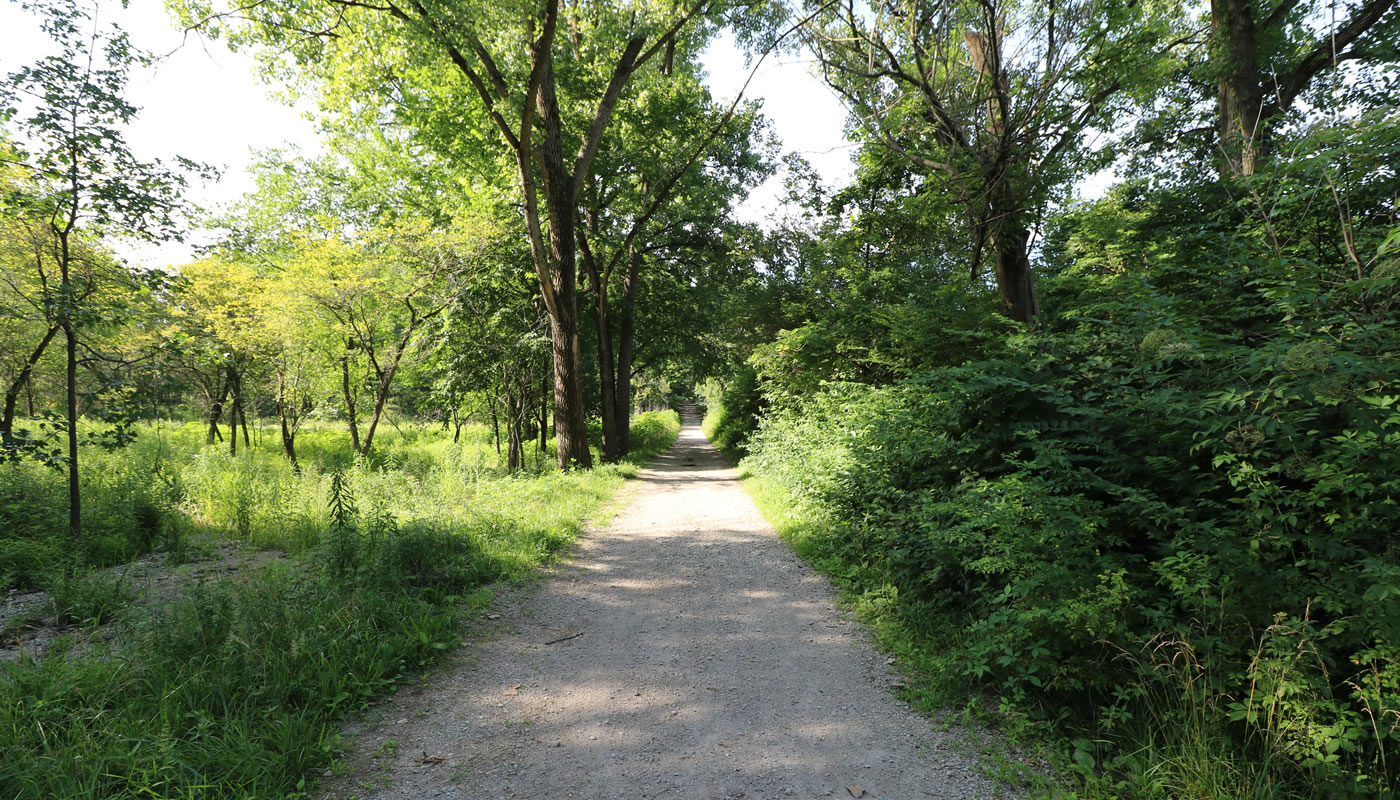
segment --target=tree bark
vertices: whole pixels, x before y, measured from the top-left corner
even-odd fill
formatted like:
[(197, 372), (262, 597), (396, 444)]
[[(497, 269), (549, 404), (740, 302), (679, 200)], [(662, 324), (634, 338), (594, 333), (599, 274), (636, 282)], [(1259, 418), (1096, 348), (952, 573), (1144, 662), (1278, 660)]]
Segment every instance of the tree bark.
[(1267, 117), (1257, 61), (1257, 46), (1255, 24), (1250, 3), (1246, 0), (1212, 0), (1212, 24), (1217, 63), (1219, 68), (1217, 136), (1221, 154), (1221, 174), (1253, 175), (1262, 159), (1267, 156), (1266, 122)]
[(5, 395), (3, 414), (0, 418), (0, 441), (7, 443), (12, 441), (13, 425), (19, 393), (29, 382), (34, 368), (53, 338), (62, 328), (58, 325), (51, 325), (26, 361), (24, 367), (8, 389)]
[(601, 266), (594, 260), (585, 240), (581, 237), (585, 267), (594, 297), (594, 318), (597, 337), (597, 354), (601, 401), (602, 459), (604, 463), (615, 463), (625, 451), (622, 446), (617, 413), (616, 386), (616, 365), (614, 361), (612, 346), (613, 331), (609, 313), (608, 292)]
[(504, 404), (506, 414), (507, 442), (507, 470), (509, 474), (516, 474), (523, 466), (523, 448), (522, 423), (526, 402), (521, 380), (509, 374), (514, 365), (506, 365), (503, 370), (503, 383), (505, 387)]
[(392, 369), (379, 383), (376, 388), (375, 402), (371, 418), (367, 427), (361, 451), (361, 455), (368, 457), (377, 426), (386, 403), (394, 373)]
[(588, 443), (582, 389), (581, 345), (578, 330), (577, 288), (577, 261), (575, 247), (575, 180), (562, 171), (562, 153), (558, 152), (559, 143), (557, 135), (548, 136), (542, 150), (545, 164), (555, 164), (555, 169), (545, 168), (544, 192), (549, 221), (549, 242), (552, 271), (550, 291), (553, 302), (549, 304), (555, 381), (554, 394), (559, 469), (592, 468), (592, 458)]
[(277, 405), (279, 416), (282, 445), (285, 456), (288, 460), (295, 474), (301, 474), (301, 472), (295, 451), (295, 431), (289, 421), (288, 404), (286, 399), (285, 378), (279, 371), (278, 381)]
[[(348, 423), (353, 452), (358, 454), (361, 450), (357, 416), (351, 382), (349, 360), (348, 353), (341, 358), (342, 390), (346, 403)], [(347, 345), (347, 351), (353, 347), (353, 340), (348, 340)]]
[(549, 433), (549, 410), (548, 406), (549, 394), (549, 385), (548, 376), (543, 376), (541, 380), (539, 400), (539, 425), (538, 452), (542, 454), (547, 451), (547, 437)]
[[(79, 479), (79, 462), (77, 425), (76, 354), (76, 332), (65, 311), (65, 318), (62, 324), (66, 346), (66, 367), (65, 372), (68, 461), (69, 519), (70, 535), (75, 540), (80, 539), (82, 534), (81, 513), (81, 495)], [(65, 268), (64, 283), (68, 280)]]
[(1032, 272), (1027, 250), (1030, 234), (1029, 230), (1008, 219), (1008, 223), (989, 233), (989, 239), (994, 255), (996, 277), (1003, 311), (1011, 318), (1024, 323), (1032, 322), (1040, 313), (1034, 290)]
[(211, 406), (207, 420), (208, 426), (206, 437), (206, 445), (213, 444), (216, 440), (222, 443), (223, 439), (219, 426), (222, 416), (224, 403), (227, 397), (228, 391), (228, 384), (220, 378), (218, 379), (219, 393), (217, 397), (211, 397)]
[(237, 440), (239, 419), (242, 405), (241, 390), (241, 383), (237, 370), (232, 364), (228, 364), (225, 368), (228, 387), (231, 394), (230, 417), (230, 428), (229, 443), (231, 456), (237, 456)]
[(301, 473), (295, 450), (295, 432), (291, 430), (285, 411), (280, 414), (280, 422), (282, 443), (284, 454), (288, 460), (295, 474)]
[(622, 305), (619, 324), (619, 343), (617, 357), (617, 374), (615, 396), (615, 415), (619, 423), (620, 455), (624, 456), (630, 453), (630, 417), (632, 409), (631, 381), (635, 350), (635, 309), (638, 278), (642, 257), (640, 252), (634, 247), (629, 250), (628, 268), (624, 277)]
[[(238, 413), (239, 421), (242, 432), (245, 447), (251, 448), (251, 444), (246, 415), (247, 404), (244, 403), (240, 392)], [(241, 378), (240, 380), (240, 390), (241, 388)]]
[(488, 405), (491, 415), (494, 443), (496, 452), (499, 460), (501, 453), (501, 443), (499, 419), (496, 407), (497, 401), (493, 395), (488, 398)]
[(554, 393), (556, 437), (558, 449), (558, 462), (561, 469), (591, 468), (592, 462), (583, 410), (580, 340), (577, 330), (577, 314), (575, 305), (571, 301), (567, 308), (561, 302), (559, 313), (551, 319), (551, 329), (554, 370)]

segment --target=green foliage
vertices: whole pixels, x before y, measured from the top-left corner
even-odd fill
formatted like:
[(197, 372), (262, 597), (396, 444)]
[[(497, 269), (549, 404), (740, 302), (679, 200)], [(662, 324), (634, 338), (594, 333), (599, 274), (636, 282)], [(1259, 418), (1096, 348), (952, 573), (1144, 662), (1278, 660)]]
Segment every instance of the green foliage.
[(627, 460), (635, 464), (644, 464), (656, 455), (670, 447), (677, 437), (681, 426), (679, 414), (673, 410), (645, 412), (633, 418), (630, 431), (631, 450), (628, 455)]
[[(59, 642), (41, 661), (0, 662), (0, 794), (8, 798), (105, 797), (285, 798), (307, 796), (310, 778), (339, 755), (339, 719), (387, 691), (403, 676), (430, 666), (458, 642), (460, 621), (489, 602), (488, 582), (524, 580), (563, 549), (634, 467), (627, 465), (515, 478), (474, 458), (486, 449), (481, 432), (455, 447), (443, 433), (409, 429), (401, 442), (382, 448), (420, 466), (419, 473), (357, 465), (328, 475), (308, 468), (299, 477), (268, 448), (231, 458), (219, 448), (195, 445), (182, 478), (182, 510), (232, 535), (271, 543), (278, 512), (264, 507), (271, 498), (310, 498), (306, 516), (323, 546), (303, 548), (297, 559), (269, 565), (251, 574), (195, 584), (180, 600), (139, 613), (124, 613), (118, 649), (95, 643), (81, 651)], [(129, 601), (129, 589), (116, 579), (82, 571), (51, 585), (55, 606), (74, 622), (107, 621)], [(653, 453), (674, 441), (679, 419), (670, 411), (640, 415), (631, 433), (639, 448)], [(124, 457), (179, 449), (182, 436), (199, 441), (197, 427), (149, 432)], [(240, 479), (254, 482), (248, 531), (240, 531), (229, 511), (240, 503), (234, 481), (220, 481), (215, 455)]]
[(144, 446), (131, 451), (107, 451), (95, 445), (83, 453), (94, 468), (82, 476), (84, 537), (76, 543), (70, 539), (66, 515), (66, 486), (62, 474), (32, 462), (12, 462), (0, 465), (0, 538), (0, 588), (38, 588), (45, 585), (52, 566), (107, 566), (124, 562), (157, 548), (171, 546), (175, 534), (174, 498), (167, 483), (173, 468), (160, 453)]
[(716, 385), (717, 394), (706, 398), (707, 414), (702, 427), (706, 435), (714, 445), (724, 451), (742, 455), (746, 453), (748, 439), (757, 428), (759, 415), (765, 404), (754, 369), (747, 367), (740, 368), (728, 386), (721, 390)]
[[(1129, 189), (1118, 198), (1062, 218), (1045, 249), (1058, 274), (1042, 286), (1045, 307), (1059, 310), (1042, 331), (983, 343), (974, 358), (882, 384), (825, 381), (807, 397), (781, 377), (746, 464), (828, 521), (805, 535), (803, 547), (877, 618), (891, 621), (926, 649), (930, 680), (946, 691), (993, 690), (1005, 715), (1053, 721), (1081, 741), (1067, 767), (1106, 795), (1367, 797), (1394, 791), (1400, 781), (1400, 618), (1395, 611), (1400, 562), (1392, 537), (1400, 522), (1400, 399), (1395, 395), (1397, 286), (1383, 265), (1316, 258), (1315, 239), (1327, 220), (1295, 215), (1275, 220), (1273, 240), (1252, 215), (1252, 198), (1202, 223), (1199, 204), (1215, 190), (1144, 196)], [(763, 374), (800, 375), (803, 357), (774, 349)], [(1357, 229), (1368, 253), (1385, 246), (1373, 230)]]
[(332, 756), (339, 737), (331, 718), (381, 692), (406, 670), (426, 664), (455, 641), (456, 607), (436, 607), (407, 593), (344, 593), (335, 585), (268, 572), (240, 584), (231, 581), (205, 585), (153, 618), (143, 619), (120, 659), (102, 652), (87, 656), (51, 654), (39, 663), (2, 664), (9, 698), (0, 714), (0, 733), (7, 741), (5, 765), (0, 766), (0, 785), (10, 797), (140, 796), (293, 797), (304, 788), (306, 773)]
[(87, 571), (61, 574), (49, 584), (46, 590), (51, 618), (56, 625), (102, 625), (116, 619), (135, 597), (135, 593), (120, 576), (107, 575), (97, 571)]

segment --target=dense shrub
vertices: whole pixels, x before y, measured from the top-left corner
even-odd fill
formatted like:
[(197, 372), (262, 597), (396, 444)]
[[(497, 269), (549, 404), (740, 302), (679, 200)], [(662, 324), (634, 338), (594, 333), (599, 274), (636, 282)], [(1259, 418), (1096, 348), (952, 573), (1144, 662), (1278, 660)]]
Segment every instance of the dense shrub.
[[(752, 441), (751, 465), (836, 519), (818, 545), (857, 590), (896, 599), (891, 612), (941, 647), (941, 679), (951, 685), (995, 688), (1005, 710), (1062, 720), (1080, 735), (1079, 767), (1142, 776), (1141, 741), (1204, 719), (1213, 757), (1252, 765), (1243, 778), (1316, 796), (1370, 796), (1395, 789), (1400, 778), (1400, 571), (1400, 397), (1392, 383), (1400, 370), (1400, 271), (1388, 261), (1361, 276), (1281, 250), (1268, 258), (1228, 220), (1214, 226), (1167, 224), (1189, 204), (1175, 206), (1135, 214), (1108, 203), (1074, 222), (1056, 246), (1079, 249), (1042, 288), (1046, 307), (1060, 310), (1043, 330), (985, 347), (979, 358), (882, 386), (828, 382), (814, 397), (783, 396)], [(1138, 232), (1152, 222), (1151, 237), (1088, 236), (1105, 228)]]
[(76, 543), (69, 537), (66, 480), (62, 471), (32, 462), (0, 463), (0, 589), (42, 587), (48, 573), (72, 566), (107, 566), (127, 561), (166, 543), (172, 524), (172, 501), (162, 482), (170, 467), (143, 451), (128, 451), (124, 456), (93, 448), (89, 467), (80, 473), (83, 501), (82, 517), (85, 536)]
[(741, 455), (747, 452), (747, 441), (757, 428), (759, 415), (767, 403), (758, 384), (756, 371), (745, 365), (739, 369), (729, 384), (709, 399), (704, 427), (705, 434), (718, 448)]
[(630, 428), (631, 460), (643, 460), (648, 459), (668, 447), (675, 441), (680, 429), (680, 419), (677, 410), (647, 412), (634, 417)]

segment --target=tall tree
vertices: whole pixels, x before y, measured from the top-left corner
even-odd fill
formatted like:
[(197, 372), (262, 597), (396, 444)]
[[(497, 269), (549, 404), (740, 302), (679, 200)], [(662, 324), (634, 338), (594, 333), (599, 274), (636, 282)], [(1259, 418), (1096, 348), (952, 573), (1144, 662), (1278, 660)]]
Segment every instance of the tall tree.
[[(472, 122), (483, 118), (494, 130), (514, 166), (536, 278), (551, 322), (558, 459), (562, 468), (591, 466), (583, 398), (577, 300), (576, 220), (580, 187), (587, 178), (620, 98), (636, 74), (650, 63), (663, 63), (678, 36), (721, 11), (724, 3), (708, 0), (679, 4), (665, 0), (627, 4), (580, 2), (561, 10), (559, 0), (501, 3), (466, 0), (370, 0), (284, 0), (220, 12), (203, 2), (183, 3), (185, 20), (197, 26), (242, 19), (244, 36), (295, 49), (312, 69), (345, 80), (348, 67), (374, 76), (362, 85), (380, 87), (380, 102), (391, 102), (408, 111), (425, 106), (424, 97), (448, 98), (448, 106), (431, 109), (439, 127), (478, 129)], [(461, 158), (460, 135), (430, 135), (450, 147), (446, 155)], [(456, 89), (465, 89), (476, 109), (466, 107)], [(423, 68), (418, 74), (402, 68), (407, 61)], [(384, 82), (385, 67), (398, 78)], [(472, 140), (479, 149), (484, 136)]]
[(735, 201), (772, 171), (757, 147), (763, 122), (754, 106), (737, 113), (737, 104), (724, 108), (712, 102), (700, 78), (694, 57), (682, 53), (669, 73), (650, 76), (644, 92), (619, 109), (615, 135), (605, 140), (594, 175), (585, 184), (580, 195), (581, 217), (578, 233), (582, 269), (587, 274), (596, 333), (604, 461), (616, 461), (630, 450), (631, 385), (637, 357), (638, 299), (644, 278), (643, 267), (650, 260), (653, 270), (669, 258), (722, 245), (722, 229)]
[[(0, 88), (0, 119), (17, 121), (18, 164), (30, 175), (36, 190), (26, 199), (31, 211), (46, 217), (51, 236), (50, 257), (58, 272), (54, 318), (65, 340), (65, 403), (70, 529), (73, 538), (81, 536), (81, 499), (79, 479), (77, 366), (78, 332), (88, 312), (75, 279), (79, 239), (115, 232), (147, 237), (173, 236), (184, 177), (159, 163), (139, 161), (128, 148), (122, 129), (138, 112), (123, 96), (131, 68), (148, 61), (119, 27), (100, 24), (97, 4), (72, 0), (37, 0), (27, 6), (40, 15), (42, 28), (59, 51), (12, 73)], [(184, 167), (196, 166), (182, 159)]]
[(1065, 2), (1055, 0), (876, 0), (867, 4), (842, 0), (808, 26), (808, 43), (817, 51), (825, 78), (848, 102), (854, 119), (868, 138), (898, 152), (931, 178), (938, 180), (962, 203), (972, 236), (972, 274), (978, 273), (984, 252), (989, 250), (1004, 312), (1016, 320), (1030, 321), (1039, 314), (1029, 256), (1032, 230), (1052, 190), (1084, 167), (1084, 133), (1092, 126), (1108, 126), (1113, 110), (1136, 82), (1151, 78), (1164, 48), (1162, 25), (1153, 23), (1141, 3), (1125, 0)]
[(1211, 33), (1211, 69), (1216, 81), (1217, 110), (1216, 133), (1222, 174), (1253, 175), (1271, 154), (1273, 130), (1324, 70), (1347, 62), (1382, 63), (1400, 61), (1400, 0), (1367, 0), (1321, 3), (1295, 0), (1212, 0), (1210, 7)]

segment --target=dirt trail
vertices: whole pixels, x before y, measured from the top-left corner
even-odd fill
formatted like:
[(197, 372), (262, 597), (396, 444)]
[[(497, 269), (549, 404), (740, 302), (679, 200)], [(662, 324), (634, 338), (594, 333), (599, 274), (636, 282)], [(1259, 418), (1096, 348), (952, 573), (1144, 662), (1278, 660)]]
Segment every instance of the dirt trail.
[(611, 525), (584, 537), (576, 554), (540, 585), (501, 607), (500, 633), (472, 646), (421, 686), (404, 690), (352, 730), (358, 750), (350, 773), (326, 780), (327, 798), (659, 798), (785, 798), (852, 797), (857, 786), (867, 798), (984, 798), (997, 793), (954, 748), (951, 734), (935, 731), (889, 692), (889, 670), (852, 623), (833, 608), (834, 592), (781, 543), (691, 418), (676, 445), (629, 487), (630, 500)]

